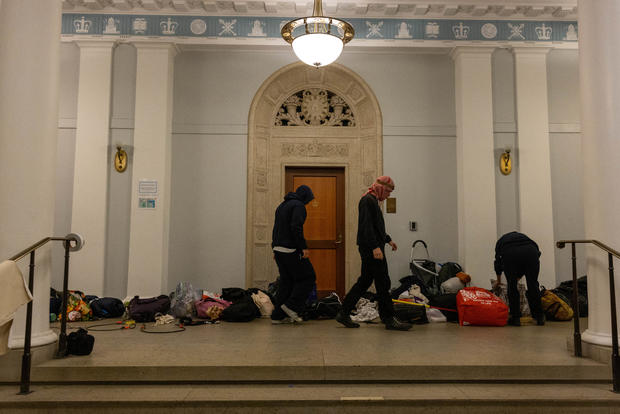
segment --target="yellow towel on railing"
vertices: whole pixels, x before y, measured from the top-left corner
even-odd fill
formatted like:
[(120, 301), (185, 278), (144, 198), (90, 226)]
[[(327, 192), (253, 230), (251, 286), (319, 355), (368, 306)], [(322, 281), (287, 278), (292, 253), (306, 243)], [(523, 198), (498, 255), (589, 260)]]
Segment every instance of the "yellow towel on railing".
[(8, 344), (9, 334), (15, 311), (21, 306), (32, 300), (32, 295), (29, 290), (17, 265), (14, 261), (6, 260), (0, 264), (0, 356), (8, 352)]

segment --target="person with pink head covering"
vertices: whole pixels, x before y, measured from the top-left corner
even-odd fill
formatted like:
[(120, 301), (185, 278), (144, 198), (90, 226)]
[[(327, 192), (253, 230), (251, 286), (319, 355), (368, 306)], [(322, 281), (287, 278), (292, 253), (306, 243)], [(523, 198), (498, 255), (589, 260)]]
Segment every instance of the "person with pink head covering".
[(361, 297), (374, 282), (376, 290), (381, 320), (385, 325), (386, 329), (397, 330), (409, 330), (412, 325), (401, 321), (395, 318), (393, 306), (389, 291), (391, 286), (385, 254), (385, 244), (389, 244), (393, 250), (397, 250), (397, 245), (386, 232), (383, 216), (379, 203), (387, 199), (395, 188), (393, 180), (388, 176), (379, 176), (360, 200), (358, 207), (359, 212), (358, 223), (357, 243), (362, 262), (361, 275), (345, 297), (341, 310), (336, 317), (337, 321), (348, 328), (357, 328), (361, 325), (351, 320), (350, 314)]

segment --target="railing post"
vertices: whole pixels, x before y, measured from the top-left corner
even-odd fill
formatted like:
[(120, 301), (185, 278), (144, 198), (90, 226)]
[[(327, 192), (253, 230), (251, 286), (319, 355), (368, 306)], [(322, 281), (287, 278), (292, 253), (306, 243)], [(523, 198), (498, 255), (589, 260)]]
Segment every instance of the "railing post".
[[(31, 337), (32, 323), (33, 301), (29, 301), (27, 305), (26, 323), (24, 343), (24, 352), (22, 358), (20, 390), (19, 394), (24, 395), (30, 393), (31, 348)], [(35, 251), (30, 252), (29, 277), (28, 287), (31, 293), (34, 293), (34, 281), (35, 259)]]
[(67, 354), (67, 337), (66, 333), (67, 317), (68, 289), (69, 260), (70, 245), (70, 241), (66, 239), (65, 243), (65, 256), (62, 299), (61, 318), (61, 328), (59, 336), (58, 348), (54, 358), (64, 358)]
[(580, 328), (579, 312), (578, 293), (577, 273), (576, 260), (576, 248), (575, 243), (571, 243), (572, 257), (573, 290), (572, 299), (572, 305), (574, 313), (574, 352), (575, 356), (580, 357), (582, 356), (582, 346)]
[(620, 393), (620, 360), (618, 348), (618, 334), (617, 323), (616, 308), (615, 287), (613, 261), (613, 255), (608, 252), (610, 294), (611, 322), (612, 348), (612, 365), (613, 387), (613, 391), (616, 393)]

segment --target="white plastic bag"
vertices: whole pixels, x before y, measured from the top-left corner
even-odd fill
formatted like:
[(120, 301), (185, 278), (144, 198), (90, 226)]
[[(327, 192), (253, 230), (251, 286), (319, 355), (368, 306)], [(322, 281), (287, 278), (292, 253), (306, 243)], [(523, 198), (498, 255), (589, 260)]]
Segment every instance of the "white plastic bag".
[(447, 322), (447, 318), (446, 317), (439, 309), (431, 308), (427, 308), (426, 311), (427, 319), (428, 319), (430, 323), (436, 323)]

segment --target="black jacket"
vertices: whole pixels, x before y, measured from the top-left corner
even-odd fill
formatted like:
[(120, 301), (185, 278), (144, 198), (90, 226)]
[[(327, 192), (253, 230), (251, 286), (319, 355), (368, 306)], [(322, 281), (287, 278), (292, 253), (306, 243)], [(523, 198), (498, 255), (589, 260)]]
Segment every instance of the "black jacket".
[(314, 195), (309, 187), (302, 185), (294, 192), (290, 192), (284, 197), (284, 201), (276, 208), (274, 225), (272, 235), (272, 248), (276, 246), (296, 249), (300, 251), (307, 248), (307, 246), (303, 231), (303, 227), (307, 214), (305, 204), (314, 199)]
[(538, 251), (540, 257), (540, 251), (537, 244), (527, 236), (521, 233), (513, 231), (503, 235), (496, 243), (494, 267), (495, 271), (498, 276), (503, 272), (503, 264), (502, 259), (506, 252), (512, 248), (530, 245), (534, 246)]
[(379, 206), (377, 199), (371, 194), (367, 194), (360, 199), (358, 207), (359, 214), (358, 221), (357, 246), (374, 249), (378, 247), (383, 249), (386, 243), (391, 242), (391, 237), (386, 234), (385, 225), (382, 212)]

